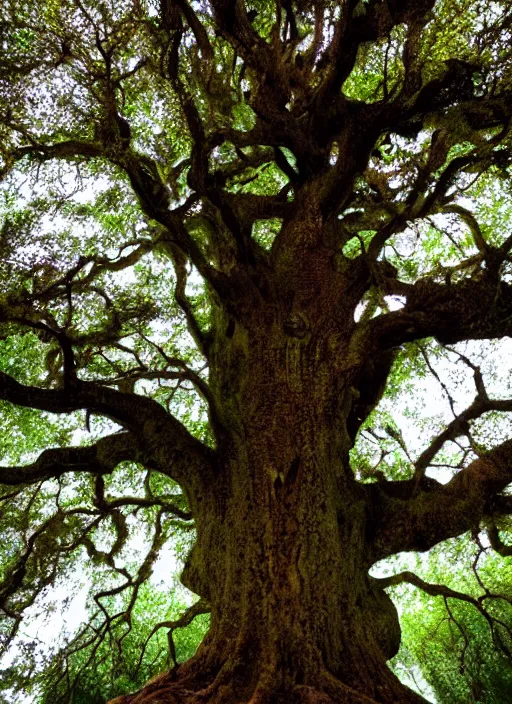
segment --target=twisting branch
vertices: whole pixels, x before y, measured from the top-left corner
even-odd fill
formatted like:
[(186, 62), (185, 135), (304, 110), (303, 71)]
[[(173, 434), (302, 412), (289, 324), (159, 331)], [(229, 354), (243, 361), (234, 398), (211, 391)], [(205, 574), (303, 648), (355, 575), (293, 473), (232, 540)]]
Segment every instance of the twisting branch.
[(154, 626), (142, 647), (137, 665), (136, 670), (140, 668), (149, 642), (158, 631), (163, 628), (168, 628), (168, 640), (170, 657), (173, 666), (177, 666), (176, 654), (173, 636), (175, 630), (179, 628), (183, 628), (189, 625), (198, 615), (205, 614), (210, 612), (210, 606), (205, 600), (200, 599), (185, 611), (178, 619), (172, 620), (166, 620), (158, 623)]
[[(444, 540), (478, 528), (479, 522), (494, 514), (503, 498), (498, 495), (512, 480), (512, 440), (507, 440), (486, 453), (482, 454), (454, 476), (448, 483), (443, 485), (425, 476), (420, 483), (416, 479), (394, 482), (380, 482), (366, 486), (372, 513), (373, 538), (370, 561), (407, 550), (427, 550)], [(393, 524), (393, 533), (387, 528)]]
[[(406, 571), (387, 577), (376, 579), (382, 588), (387, 588), (401, 584), (408, 583), (420, 589), (431, 596), (442, 596), (451, 618), (455, 622), (448, 606), (447, 599), (454, 599), (470, 604), (481, 614), (488, 624), (494, 642), (498, 648), (505, 651), (508, 656), (512, 654), (505, 646), (501, 639), (498, 641), (495, 631), (497, 625), (505, 630), (509, 638), (512, 638), (512, 629), (503, 621), (491, 615), (487, 609), (485, 603), (490, 600), (503, 600), (510, 604), (510, 600), (504, 596), (497, 594), (493, 594), (486, 590), (483, 594), (478, 597), (474, 597), (465, 593), (450, 588), (444, 585), (429, 583), (422, 579), (414, 573), (409, 571)], [(467, 639), (463, 631), (462, 632), (466, 648), (467, 646)]]
[(479, 222), (471, 212), (459, 204), (451, 204), (441, 209), (441, 212), (446, 213), (452, 213), (458, 215), (468, 226), (472, 235), (477, 248), (484, 257), (489, 253), (489, 246), (483, 235)]
[[(141, 586), (150, 576), (157, 557), (167, 538), (162, 523), (163, 509), (159, 509), (155, 521), (152, 543), (134, 577), (125, 569), (117, 570), (126, 577), (126, 581), (117, 586), (94, 593), (94, 600), (104, 615), (108, 633), (113, 623), (123, 617), (129, 627), (121, 638), (124, 638), (131, 629), (131, 613)], [(103, 604), (102, 599), (121, 594), (128, 589), (131, 589), (131, 595), (127, 606), (121, 613), (117, 613), (111, 616)], [(121, 533), (119, 545), (114, 547), (111, 553), (107, 554), (107, 558), (113, 558), (115, 548), (120, 549), (125, 538)]]
[[(62, 700), (68, 701), (82, 674), (86, 672), (93, 662), (100, 663), (97, 653), (108, 637), (110, 648), (115, 648), (121, 656), (124, 640), (133, 628), (134, 608), (141, 588), (148, 580), (161, 550), (168, 537), (168, 528), (173, 522), (164, 520), (165, 509), (161, 508), (155, 514), (152, 540), (148, 550), (137, 568), (132, 572), (125, 568), (116, 566), (114, 556), (121, 548), (127, 537), (123, 528), (118, 532), (114, 544), (109, 552), (99, 551), (88, 535), (79, 536), (72, 549), (84, 545), (91, 559), (95, 562), (107, 565), (123, 577), (122, 583), (110, 588), (103, 589), (94, 593), (93, 597), (98, 609), (84, 629), (74, 638), (69, 646), (65, 648), (62, 654), (66, 664), (63, 672), (52, 679), (51, 692), (58, 692), (57, 688), (64, 678), (68, 678)], [(78, 667), (70, 670), (69, 666), (72, 656), (81, 651), (85, 654)], [(114, 521), (119, 512), (115, 511), (111, 515)], [(105, 655), (102, 659), (106, 659), (109, 655)]]
[(51, 390), (22, 385), (7, 374), (0, 372), (0, 400), (5, 400), (21, 406), (34, 408), (54, 413), (68, 413), (81, 409), (108, 417), (122, 425), (136, 435), (144, 450), (144, 462), (187, 486), (203, 480), (205, 475), (209, 473), (216, 460), (215, 452), (193, 437), (181, 422), (168, 413), (159, 403), (147, 397), (117, 391), (94, 383), (78, 381), (70, 388)]
[[(512, 546), (505, 544), (502, 540), (499, 534), (499, 531), (496, 525), (492, 524), (488, 526), (486, 531), (490, 544), (494, 551), (498, 553), (502, 557), (508, 557), (512, 555)], [(512, 512), (512, 505), (510, 508), (510, 512)]]
[(454, 598), (472, 604), (481, 611), (481, 603), (478, 599), (467, 594), (450, 588), (442, 584), (433, 584), (427, 582), (411, 571), (404, 571), (393, 575), (381, 578), (376, 578), (381, 587), (387, 588), (401, 584), (406, 583), (412, 584), (426, 593), (432, 596), (442, 596), (446, 598)]
[[(65, 523), (66, 519), (74, 517), (92, 517), (91, 521), (87, 524), (82, 532), (83, 537), (98, 525), (101, 518), (96, 511), (79, 507), (69, 509), (65, 512), (59, 511), (51, 516), (27, 536), (23, 536), (24, 548), (6, 568), (4, 578), (0, 583), (0, 608), (14, 621), (12, 630), (8, 637), (8, 642), (13, 638), (19, 625), (22, 613), (25, 609), (33, 604), (37, 596), (44, 587), (52, 584), (56, 576), (59, 559), (65, 548), (59, 549), (56, 545), (56, 539), (53, 534)], [(38, 578), (32, 588), (26, 586), (26, 576), (32, 565)], [(16, 599), (17, 603), (11, 604), (11, 599)]]
[(57, 478), (66, 473), (79, 473), (104, 474), (111, 473), (119, 463), (125, 461), (140, 462), (143, 458), (143, 453), (134, 435), (125, 432), (104, 437), (91, 446), (75, 447), (55, 448), (44, 450), (33, 463), (21, 466), (0, 467), (0, 484), (9, 485), (31, 484), (51, 478)]
[[(493, 411), (509, 412), (512, 411), (512, 400), (508, 399), (489, 399), (484, 387), (480, 386), (478, 394), (472, 404), (456, 417), (448, 424), (443, 432), (439, 434), (423, 452), (415, 463), (415, 479), (419, 482), (433, 459), (447, 441), (453, 440), (461, 435), (469, 435), (469, 421), (477, 419), (486, 412)], [(479, 370), (474, 374), (479, 377), (481, 382), (481, 374)]]
[[(122, 507), (136, 507), (136, 510), (143, 508), (151, 508), (155, 507), (162, 511), (162, 515), (168, 513), (177, 518), (184, 521), (190, 521), (193, 517), (192, 513), (179, 507), (176, 502), (176, 497), (161, 495), (156, 496), (147, 491), (144, 498), (138, 497), (124, 496), (121, 498), (108, 498), (105, 494), (105, 484), (102, 474), (97, 474), (95, 481), (95, 492), (94, 505), (104, 514), (112, 514), (119, 515), (118, 509)], [(126, 528), (125, 524), (118, 524), (118, 532), (124, 533)]]
[(186, 286), (188, 278), (186, 264), (182, 257), (180, 257), (178, 252), (173, 251), (173, 261), (176, 273), (176, 278), (175, 299), (185, 315), (189, 332), (196, 343), (199, 349), (207, 359), (208, 355), (210, 341), (209, 336), (202, 331), (199, 325), (190, 302), (186, 294)]

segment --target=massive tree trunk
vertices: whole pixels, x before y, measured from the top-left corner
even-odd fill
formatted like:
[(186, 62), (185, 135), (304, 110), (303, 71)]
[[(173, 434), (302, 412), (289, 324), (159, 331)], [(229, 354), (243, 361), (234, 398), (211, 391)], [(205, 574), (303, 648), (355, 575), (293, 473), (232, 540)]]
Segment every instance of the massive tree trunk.
[[(362, 397), (357, 385), (367, 361), (354, 338), (354, 308), (361, 291), (353, 291), (353, 282), (332, 268), (332, 253), (317, 240), (315, 249), (276, 257), (275, 268), (281, 274), (260, 294), (247, 283), (245, 308), (234, 312), (217, 309), (216, 334), (209, 350), (212, 392), (216, 400), (217, 424), (223, 429), (219, 441), (219, 467), (188, 496), (197, 524), (197, 542), (185, 566), (181, 581), (211, 605), (211, 629), (193, 659), (125, 701), (137, 704), (156, 702), (215, 702), (226, 704), (277, 702), (404, 702), (425, 701), (403, 686), (385, 664), (399, 650), (400, 630), (396, 611), (389, 597), (368, 573), (374, 559), (371, 505), (366, 488), (355, 480), (347, 455), (352, 443), (350, 427), (355, 405)], [(346, 306), (329, 305), (344, 296)], [(373, 390), (374, 403), (380, 390)]]

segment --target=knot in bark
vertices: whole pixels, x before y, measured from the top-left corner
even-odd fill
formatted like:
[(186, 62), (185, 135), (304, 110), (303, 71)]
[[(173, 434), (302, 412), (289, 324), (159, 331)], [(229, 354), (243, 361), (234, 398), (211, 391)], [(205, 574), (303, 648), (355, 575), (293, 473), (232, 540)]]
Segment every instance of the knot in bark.
[(283, 330), (287, 336), (302, 339), (308, 334), (310, 328), (308, 320), (300, 313), (291, 313), (286, 319), (283, 325)]

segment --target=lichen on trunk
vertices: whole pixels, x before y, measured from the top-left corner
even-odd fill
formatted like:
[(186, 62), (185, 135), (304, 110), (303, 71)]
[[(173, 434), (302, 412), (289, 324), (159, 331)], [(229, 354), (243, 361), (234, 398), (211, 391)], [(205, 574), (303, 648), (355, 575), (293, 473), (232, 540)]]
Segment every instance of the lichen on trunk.
[[(210, 379), (223, 432), (219, 466), (189, 498), (196, 518), (197, 540), (187, 560), (182, 576), (183, 583), (211, 605), (211, 628), (195, 657), (138, 695), (122, 700), (138, 704), (162, 701), (207, 702), (229, 704), (276, 702), (403, 702), (424, 701), (403, 686), (385, 664), (399, 649), (400, 631), (396, 610), (386, 593), (368, 573), (373, 560), (369, 542), (371, 517), (366, 491), (354, 478), (347, 456), (351, 443), (346, 420), (358, 395), (352, 386), (358, 375), (357, 354), (333, 364), (325, 349), (349, 350), (353, 328), (349, 315), (341, 336), (325, 315), (320, 321), (314, 319), (316, 298), (294, 313), (309, 322), (303, 335), (291, 330), (289, 306), (264, 303), (230, 326), (223, 321), (210, 351)], [(326, 270), (323, 284), (326, 288), (336, 282)]]

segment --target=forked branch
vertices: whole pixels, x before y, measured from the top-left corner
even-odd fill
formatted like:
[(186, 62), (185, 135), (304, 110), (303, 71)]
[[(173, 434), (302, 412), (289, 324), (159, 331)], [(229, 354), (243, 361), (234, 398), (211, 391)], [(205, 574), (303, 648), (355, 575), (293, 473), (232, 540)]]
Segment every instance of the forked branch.
[(497, 627), (503, 628), (509, 640), (512, 636), (512, 630), (504, 621), (492, 615), (486, 607), (486, 602), (490, 601), (503, 600), (510, 604), (509, 599), (502, 595), (486, 592), (478, 597), (474, 597), (466, 593), (455, 590), (442, 584), (436, 584), (427, 582), (411, 571), (405, 571), (388, 577), (377, 579), (378, 583), (384, 588), (405, 584), (411, 584), (431, 596), (442, 596), (444, 600), (451, 617), (453, 618), (447, 603), (447, 599), (455, 599), (469, 604), (475, 608), (487, 622), (494, 642), (498, 649), (510, 657), (511, 653), (502, 638), (497, 637), (496, 632)]
[(488, 452), (483, 454), (457, 473), (447, 484), (443, 485), (428, 477), (419, 485), (416, 480), (393, 482), (380, 482), (366, 486), (372, 515), (373, 544), (371, 550), (371, 562), (402, 551), (426, 551), (441, 541), (460, 535), (469, 530), (477, 530), (480, 522), (495, 511), (494, 503), (502, 498), (498, 495), (512, 482), (512, 440), (507, 440)]
[(179, 483), (189, 487), (210, 472), (215, 460), (215, 452), (193, 437), (181, 422), (168, 413), (159, 403), (147, 397), (118, 391), (89, 382), (77, 381), (72, 387), (63, 389), (45, 389), (21, 384), (7, 374), (0, 372), (0, 400), (5, 400), (20, 406), (33, 408), (54, 413), (68, 413), (82, 409), (110, 418), (130, 431), (137, 439), (144, 454), (144, 463), (174, 478)]

